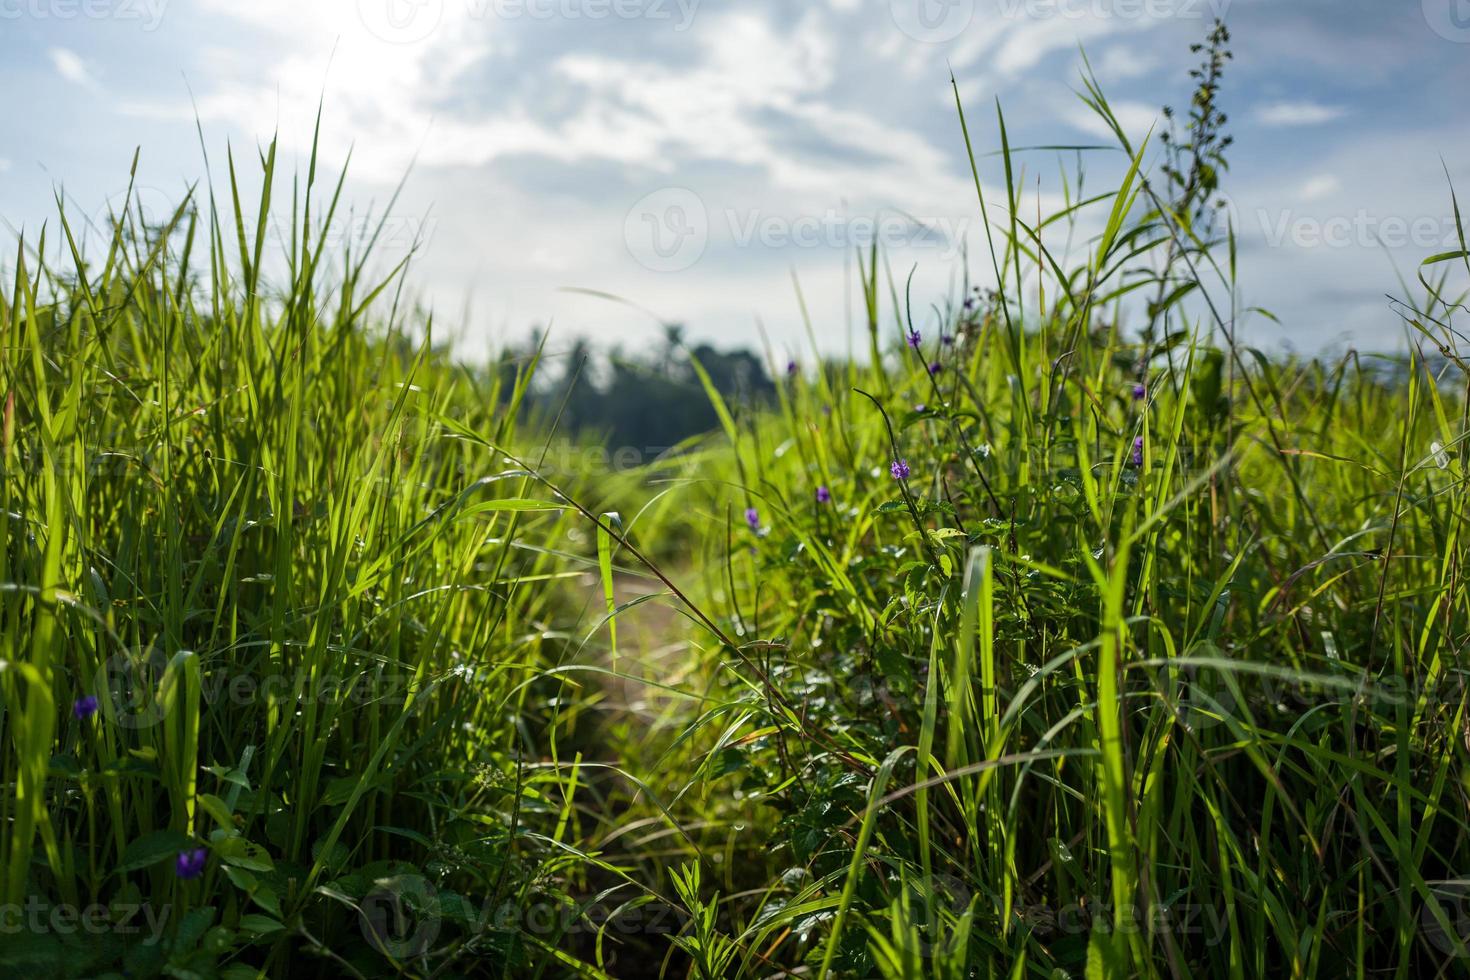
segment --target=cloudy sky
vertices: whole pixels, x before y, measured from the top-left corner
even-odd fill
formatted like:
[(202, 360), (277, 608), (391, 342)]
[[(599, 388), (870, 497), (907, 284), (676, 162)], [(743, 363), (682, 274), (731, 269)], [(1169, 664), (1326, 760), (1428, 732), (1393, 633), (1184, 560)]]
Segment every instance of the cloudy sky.
[[(762, 324), (779, 351), (805, 344), (794, 281), (799, 282), (821, 347), (846, 349), (855, 310), (851, 252), (878, 233), (900, 280), (914, 268), (915, 296), (931, 302), (955, 290), (969, 244), (971, 276), (984, 282), (983, 231), (948, 80), (955, 71), (980, 155), (996, 148), (995, 99), (1003, 105), (1013, 146), (1098, 144), (1098, 123), (1076, 96), (1083, 49), (1127, 128), (1142, 136), (1165, 103), (1187, 103), (1193, 43), (1221, 13), (1232, 27), (1235, 53), (1222, 96), (1237, 141), (1226, 183), (1240, 227), (1242, 298), (1281, 317), (1244, 327), (1251, 340), (1309, 349), (1348, 342), (1375, 349), (1401, 345), (1404, 330), (1387, 305), (1424, 256), (1448, 247), (1449, 180), (1467, 197), (1470, 174), (1470, 0), (250, 0), (0, 0), (0, 90), (8, 94), (0, 157), (0, 233), (39, 229), (61, 191), (78, 213), (103, 214), (125, 187), (136, 146), (145, 205), (161, 210), (204, 174), (207, 151), (218, 189), (227, 144), (243, 164), (277, 131), (289, 166), (302, 168), (317, 102), (324, 97), (323, 156), (335, 168), (351, 154), (349, 197), (356, 216), (381, 208), (412, 163), (407, 189), (390, 214), (385, 260), (422, 241), (411, 280), (471, 351), (551, 322), (558, 339), (583, 334), (634, 347), (654, 334), (652, 317), (576, 290), (608, 292), (720, 343), (757, 343)], [(1061, 169), (1076, 173), (1076, 153), (1024, 152), (1029, 207), (1061, 201)], [(1082, 160), (1094, 191), (1119, 172), (1120, 154), (1096, 151)], [(332, 232), (346, 242), (358, 227), (346, 216)], [(994, 188), (997, 161), (985, 157), (981, 176)]]

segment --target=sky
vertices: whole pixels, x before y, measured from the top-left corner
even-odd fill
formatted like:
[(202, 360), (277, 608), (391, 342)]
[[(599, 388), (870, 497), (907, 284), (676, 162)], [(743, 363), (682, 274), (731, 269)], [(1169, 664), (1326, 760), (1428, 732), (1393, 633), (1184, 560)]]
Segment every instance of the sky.
[[(1396, 349), (1406, 333), (1388, 298), (1409, 295), (1420, 260), (1453, 245), (1450, 188), (1470, 189), (1470, 0), (250, 0), (0, 0), (0, 90), (9, 94), (0, 143), (0, 236), (34, 235), (62, 195), (73, 213), (101, 216), (125, 191), (135, 150), (144, 209), (163, 213), (208, 172), (221, 190), (227, 146), (243, 168), (278, 133), (284, 166), (304, 173), (318, 102), (323, 105), (321, 161), (333, 173), (350, 159), (345, 210), (329, 231), (335, 244), (353, 244), (409, 175), (387, 218), (378, 260), (391, 265), (413, 250), (411, 288), (470, 357), (549, 324), (555, 344), (580, 336), (636, 350), (677, 320), (692, 340), (756, 346), (764, 333), (778, 357), (809, 357), (802, 300), (821, 350), (839, 354), (854, 344), (859, 295), (852, 255), (876, 235), (900, 284), (911, 276), (916, 307), (953, 298), (965, 279), (988, 282), (984, 230), (949, 80), (954, 71), (991, 201), (1003, 200), (995, 106), (1002, 106), (1012, 146), (1034, 148), (1106, 143), (1097, 119), (1078, 98), (1084, 54), (1129, 133), (1144, 137), (1164, 104), (1187, 105), (1197, 42), (1218, 14), (1232, 27), (1234, 56), (1220, 94), (1235, 140), (1223, 186), (1239, 233), (1240, 302), (1275, 314), (1242, 319), (1241, 337), (1266, 347)], [(1035, 148), (1019, 153), (1028, 209), (1058, 207), (1079, 155)], [(1122, 154), (1098, 150), (1079, 159), (1094, 193), (1123, 171)], [(1085, 256), (1086, 227), (1071, 252)]]

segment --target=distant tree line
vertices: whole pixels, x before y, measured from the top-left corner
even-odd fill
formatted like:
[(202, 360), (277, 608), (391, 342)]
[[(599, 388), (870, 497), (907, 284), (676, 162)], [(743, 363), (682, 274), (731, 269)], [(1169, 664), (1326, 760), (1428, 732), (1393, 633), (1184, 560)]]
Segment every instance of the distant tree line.
[[(707, 343), (685, 346), (681, 325), (667, 324), (661, 344), (646, 351), (633, 354), (618, 346), (607, 352), (597, 350), (588, 340), (578, 338), (567, 351), (543, 359), (527, 402), (528, 410), (547, 420), (559, 418), (558, 430), (567, 434), (601, 435), (611, 447), (637, 447), (642, 452), (674, 446), (683, 440), (717, 428), (719, 421), (690, 358), (696, 359), (723, 398), (736, 405), (774, 400), (775, 384), (761, 359), (748, 349), (720, 350)], [(504, 351), (499, 370), (511, 374), (541, 346), (541, 338), (535, 334), (526, 345)]]

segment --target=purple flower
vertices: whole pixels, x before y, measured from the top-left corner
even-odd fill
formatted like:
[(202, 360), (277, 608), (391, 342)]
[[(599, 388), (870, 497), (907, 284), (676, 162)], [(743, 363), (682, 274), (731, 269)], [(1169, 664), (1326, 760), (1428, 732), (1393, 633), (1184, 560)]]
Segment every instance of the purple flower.
[(1134, 384), (1132, 391), (1133, 397), (1135, 401), (1141, 401), (1146, 397), (1147, 391), (1145, 384), (1141, 383)]
[(964, 309), (968, 311), (973, 309), (975, 305), (975, 301), (974, 297), (967, 297), (964, 301)]
[(829, 503), (831, 499), (831, 495), (827, 486), (821, 485), (816, 490), (816, 501), (820, 504), (824, 504)]
[(908, 345), (913, 349), (917, 351), (919, 349), (921, 341), (921, 335), (919, 331), (915, 330), (908, 334), (907, 341)]
[(1143, 453), (1144, 439), (1141, 435), (1134, 439), (1131, 457), (1132, 464), (1136, 467), (1141, 466), (1143, 462)]
[(954, 341), (954, 336), (947, 334), (941, 334), (940, 341), (943, 346), (951, 346)]
[(928, 371), (931, 376), (938, 375), (942, 370), (942, 366), (938, 361), (928, 364)]
[(795, 377), (798, 372), (798, 366), (796, 360), (789, 360), (785, 371), (789, 377)]
[(207, 859), (207, 852), (202, 847), (183, 851), (179, 853), (176, 862), (176, 874), (178, 878), (185, 880), (191, 880), (199, 878), (204, 872)]
[(73, 715), (80, 720), (85, 720), (97, 712), (99, 706), (98, 697), (89, 695), (76, 700), (73, 705)]
[(894, 459), (890, 466), (890, 471), (894, 479), (899, 480), (906, 480), (910, 475), (910, 468), (905, 459)]
[(752, 530), (759, 530), (760, 524), (758, 511), (755, 507), (746, 508), (745, 515), (745, 520)]
[(923, 414), (927, 412), (927, 405), (924, 403), (920, 403), (916, 405), (915, 404), (914, 409), (915, 413), (919, 414)]

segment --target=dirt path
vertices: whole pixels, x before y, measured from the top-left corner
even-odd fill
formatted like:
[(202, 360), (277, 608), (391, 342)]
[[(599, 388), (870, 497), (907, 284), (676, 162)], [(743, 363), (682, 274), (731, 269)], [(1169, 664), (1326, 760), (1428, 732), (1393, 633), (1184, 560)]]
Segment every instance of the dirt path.
[[(604, 675), (602, 684), (608, 696), (603, 705), (606, 710), (643, 716), (650, 715), (650, 701), (658, 701), (663, 708), (671, 696), (642, 682), (646, 680), (677, 687), (696, 665), (692, 657), (687, 636), (689, 620), (677, 610), (677, 601), (656, 579), (618, 572), (614, 577), (614, 599), (619, 607), (654, 592), (658, 596), (621, 611), (616, 617), (617, 655), (614, 659), (608, 624), (604, 624), (589, 644), (588, 661), (619, 673), (616, 677)], [(584, 621), (590, 625), (605, 617), (605, 599), (601, 579), (597, 574), (587, 574), (583, 581), (589, 597)]]

